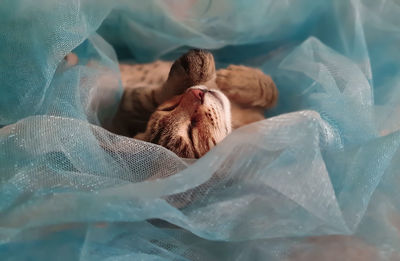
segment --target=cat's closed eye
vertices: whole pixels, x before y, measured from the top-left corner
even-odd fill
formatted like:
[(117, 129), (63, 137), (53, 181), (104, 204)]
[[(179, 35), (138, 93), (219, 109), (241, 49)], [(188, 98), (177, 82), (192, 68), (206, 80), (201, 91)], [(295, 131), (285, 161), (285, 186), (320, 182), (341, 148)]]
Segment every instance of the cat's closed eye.
[(177, 103), (172, 105), (164, 107), (157, 109), (160, 111), (171, 111), (175, 109), (179, 104), (180, 103)]

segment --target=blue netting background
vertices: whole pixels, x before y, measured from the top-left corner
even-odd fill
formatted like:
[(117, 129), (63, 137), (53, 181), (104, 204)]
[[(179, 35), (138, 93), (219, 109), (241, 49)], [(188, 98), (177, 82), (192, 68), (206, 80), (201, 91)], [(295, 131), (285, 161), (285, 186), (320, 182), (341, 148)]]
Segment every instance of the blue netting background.
[[(0, 8), (0, 151), (0, 260), (327, 260), (400, 260), (400, 3), (396, 0), (336, 0), (326, 1), (304, 0), (218, 0), (111, 1), (91, 0), (2, 0)], [(192, 165), (159, 146), (111, 134), (104, 129), (114, 113), (122, 92), (116, 57), (144, 62), (160, 58), (174, 59), (190, 47), (212, 49), (219, 66), (236, 63), (259, 67), (272, 76), (281, 92), (278, 106), (268, 113), (269, 119), (236, 130), (206, 156)], [(73, 50), (81, 57), (78, 65), (70, 68), (62, 58)], [(164, 179), (148, 180), (151, 176), (170, 176)]]

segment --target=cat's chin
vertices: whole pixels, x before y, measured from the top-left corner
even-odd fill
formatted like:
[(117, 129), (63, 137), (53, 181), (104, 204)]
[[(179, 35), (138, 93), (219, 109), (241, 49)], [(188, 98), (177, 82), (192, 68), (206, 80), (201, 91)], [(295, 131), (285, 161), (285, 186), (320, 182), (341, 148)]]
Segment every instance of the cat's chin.
[[(231, 132), (231, 108), (229, 99), (220, 91), (216, 89), (210, 89), (203, 85), (197, 85), (188, 89), (185, 93), (191, 93), (199, 91), (203, 92), (203, 96), (200, 98), (202, 99), (201, 104), (205, 109), (202, 109), (206, 111), (210, 109), (213, 110), (217, 110), (221, 121), (221, 125), (225, 125), (227, 133)], [(193, 96), (198, 97), (198, 93)]]

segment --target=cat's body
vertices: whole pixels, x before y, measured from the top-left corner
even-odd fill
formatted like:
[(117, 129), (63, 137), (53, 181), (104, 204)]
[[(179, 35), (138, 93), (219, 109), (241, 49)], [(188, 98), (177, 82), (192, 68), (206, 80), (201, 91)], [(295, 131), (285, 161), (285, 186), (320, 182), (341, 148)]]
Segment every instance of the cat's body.
[[(208, 52), (200, 50), (192, 50), (182, 56), (174, 62), (157, 61), (149, 64), (120, 64), (121, 77), (124, 93), (115, 116), (107, 128), (114, 133), (143, 140), (161, 145), (176, 153), (179, 157), (192, 158), (199, 158), (224, 138), (231, 130), (252, 122), (264, 119), (264, 110), (276, 104), (278, 93), (276, 87), (271, 78), (258, 69), (242, 66), (232, 65), (225, 69), (216, 70), (213, 55)], [(76, 57), (69, 55), (66, 62), (75, 61)]]
[(257, 69), (243, 66), (236, 66), (232, 65), (225, 69), (216, 70), (213, 56), (208, 52), (200, 50), (192, 50), (173, 62), (158, 61), (148, 64), (133, 65), (125, 64), (120, 65), (122, 84), (124, 88), (124, 94), (110, 130), (118, 134), (136, 138), (162, 145), (182, 157), (191, 158), (199, 158), (224, 138), (231, 130), (252, 122), (264, 119), (264, 110), (271, 107), (276, 103), (278, 93), (276, 87), (271, 78)]

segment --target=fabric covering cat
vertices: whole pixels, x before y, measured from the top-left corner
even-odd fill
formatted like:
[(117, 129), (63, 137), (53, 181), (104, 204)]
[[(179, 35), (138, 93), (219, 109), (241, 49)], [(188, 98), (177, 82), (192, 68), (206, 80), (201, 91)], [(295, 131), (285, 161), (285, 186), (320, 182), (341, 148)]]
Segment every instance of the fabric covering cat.
[[(202, 50), (191, 50), (182, 56), (174, 62), (158, 61), (147, 64), (120, 64), (121, 77), (124, 91), (118, 110), (111, 124), (106, 128), (117, 134), (132, 137), (164, 146), (182, 158), (198, 158), (202, 156), (226, 136), (234, 129), (249, 123), (264, 119), (264, 111), (277, 103), (278, 91), (271, 77), (265, 74), (259, 69), (243, 66), (231, 65), (224, 69), (216, 70), (213, 56), (210, 52)], [(67, 62), (76, 63), (77, 58), (72, 55), (68, 55)]]

